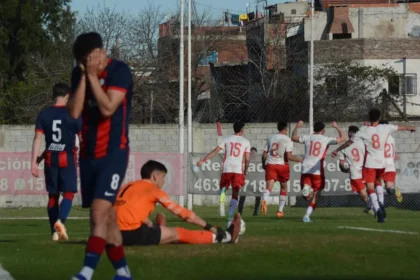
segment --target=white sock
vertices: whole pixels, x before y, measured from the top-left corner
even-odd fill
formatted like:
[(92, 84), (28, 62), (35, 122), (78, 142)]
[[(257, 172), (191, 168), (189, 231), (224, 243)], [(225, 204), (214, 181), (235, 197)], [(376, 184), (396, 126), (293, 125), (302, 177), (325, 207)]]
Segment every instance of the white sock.
[(366, 208), (368, 209), (372, 209), (372, 204), (368, 195), (368, 200), (366, 204)]
[(376, 191), (378, 198), (379, 202), (382, 204), (384, 204), (384, 187), (382, 186), (378, 186), (376, 187)]
[(284, 207), (286, 203), (287, 197), (288, 196), (280, 195), (279, 202), (279, 212), (283, 212)]
[(270, 195), (270, 193), (271, 193), (269, 189), (265, 189), (263, 193), (263, 200), (268, 201), (268, 199)]
[[(227, 243), (231, 242), (232, 238), (231, 234), (230, 233), (226, 231), (225, 234), (226, 232), (226, 236), (222, 241), (222, 243)], [(213, 235), (213, 243), (218, 243), (216, 239), (216, 235), (214, 233)]]
[(129, 269), (128, 266), (127, 266), (117, 269), (116, 273), (118, 274), (116, 275), (127, 277), (131, 277), (131, 274)]
[(306, 215), (304, 216), (308, 216), (308, 217), (312, 214), (314, 209), (312, 208), (314, 207), (310, 206), (307, 208)]
[(228, 216), (228, 217), (232, 218), (238, 204), (238, 200), (232, 198), (229, 205)]
[(90, 280), (92, 278), (94, 271), (92, 268), (85, 266), (84, 266), (80, 272), (80, 274), (86, 278), (88, 280)]
[(374, 211), (377, 212), (379, 209), (378, 197), (376, 193), (371, 193), (370, 195), (369, 193), (370, 200), (373, 206)]

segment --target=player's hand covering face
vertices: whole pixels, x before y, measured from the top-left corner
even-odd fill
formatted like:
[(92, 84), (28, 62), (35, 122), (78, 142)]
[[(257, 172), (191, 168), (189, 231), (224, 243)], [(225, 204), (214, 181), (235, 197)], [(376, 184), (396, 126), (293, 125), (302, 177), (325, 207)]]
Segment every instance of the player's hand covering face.
[(106, 65), (105, 61), (106, 55), (104, 50), (102, 49), (96, 49), (93, 51), (87, 56), (86, 61), (86, 69), (87, 74), (95, 75), (99, 75), (104, 69)]

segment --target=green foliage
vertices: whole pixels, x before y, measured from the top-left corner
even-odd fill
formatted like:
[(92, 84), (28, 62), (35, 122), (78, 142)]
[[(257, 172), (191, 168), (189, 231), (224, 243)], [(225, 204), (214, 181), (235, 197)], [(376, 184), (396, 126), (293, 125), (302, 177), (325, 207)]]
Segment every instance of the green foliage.
[[(62, 68), (67, 67), (65, 82), (68, 78), (71, 68), (71, 54), (70, 49), (74, 16), (70, 9), (70, 0), (3, 0), (0, 9), (0, 113), (0, 122), (5, 123), (18, 123), (33, 122), (33, 117), (28, 110), (39, 109), (39, 102), (46, 100), (39, 94), (49, 90), (52, 84), (59, 81), (63, 81)], [(64, 62), (62, 57), (69, 55), (68, 59)]]
[[(342, 62), (331, 64), (321, 66), (315, 69), (314, 84), (314, 111), (316, 119), (325, 120), (343, 120), (350, 121), (363, 119), (366, 115), (367, 110), (373, 107), (381, 107), (382, 100), (378, 95), (383, 89), (387, 89), (390, 78), (398, 75), (393, 68), (386, 65), (379, 66), (366, 66), (354, 62), (342, 61)], [(393, 98), (399, 98), (397, 93)]]

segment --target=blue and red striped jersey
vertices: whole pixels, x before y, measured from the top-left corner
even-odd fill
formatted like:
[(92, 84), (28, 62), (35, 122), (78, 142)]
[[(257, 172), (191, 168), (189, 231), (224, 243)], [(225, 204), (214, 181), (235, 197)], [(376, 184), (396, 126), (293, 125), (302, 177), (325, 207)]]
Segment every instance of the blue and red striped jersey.
[[(110, 59), (105, 69), (99, 76), (99, 81), (105, 93), (110, 89), (120, 91), (125, 93), (125, 97), (115, 112), (111, 117), (104, 117), (101, 113), (91, 89), (87, 83), (86, 95), (82, 117), (83, 122), (82, 137), (82, 142), (80, 148), (80, 156), (83, 158), (103, 158), (117, 149), (127, 149), (129, 144), (129, 122), (132, 100), (133, 77), (130, 69), (128, 65), (121, 61)], [(75, 92), (80, 82), (81, 74), (79, 67), (76, 67), (73, 71), (71, 84), (72, 92)]]
[(67, 109), (66, 106), (59, 106), (55, 105), (42, 110), (38, 115), (36, 122), (35, 132), (42, 132), (45, 136), (46, 148), (47, 152), (46, 157), (46, 164), (50, 166), (52, 165), (56, 166), (65, 167), (67, 166), (67, 154), (73, 154), (73, 149), (75, 146), (75, 140), (76, 134), (80, 134), (82, 129), (82, 122), (81, 118), (77, 119), (72, 118)]

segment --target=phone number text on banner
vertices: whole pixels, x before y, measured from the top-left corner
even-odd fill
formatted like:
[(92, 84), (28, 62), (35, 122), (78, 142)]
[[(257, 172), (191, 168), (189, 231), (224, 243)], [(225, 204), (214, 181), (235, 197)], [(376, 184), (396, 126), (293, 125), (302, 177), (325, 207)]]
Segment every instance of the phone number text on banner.
[[(191, 181), (188, 193), (195, 194), (218, 195), (219, 189), (219, 185), (222, 169), (223, 154), (219, 154), (205, 163), (200, 168), (194, 167), (199, 159), (204, 158), (206, 154), (195, 153), (190, 156), (190, 164), (192, 171)], [(353, 194), (350, 184), (349, 175), (340, 171), (339, 166), (339, 160), (331, 157), (327, 156), (324, 166), (326, 173), (325, 189), (322, 191), (326, 195), (342, 195)], [(241, 189), (240, 194), (244, 195), (257, 196), (261, 195), (266, 188), (265, 171), (262, 167), (261, 159), (261, 155), (257, 154), (252, 154), (249, 168), (244, 187)], [(290, 180), (288, 184), (288, 194), (292, 196), (297, 196), (301, 195), (300, 179), (301, 163), (290, 163)], [(280, 185), (276, 183), (271, 195), (279, 195)]]
[[(39, 165), (39, 178), (32, 177), (31, 168), (31, 152), (22, 152), (20, 153), (0, 153), (0, 196), (5, 195), (43, 195), (47, 194), (45, 185), (44, 170), (44, 161)], [(123, 184), (140, 179), (140, 170), (143, 164), (149, 160), (155, 160), (164, 164), (168, 170), (166, 178), (166, 183), (163, 188), (169, 195), (183, 195), (184, 185), (185, 185), (184, 178), (183, 162), (184, 158), (182, 154), (174, 153), (143, 153), (131, 152), (127, 171), (124, 179)], [(78, 177), (78, 188), (80, 191), (80, 180)]]

